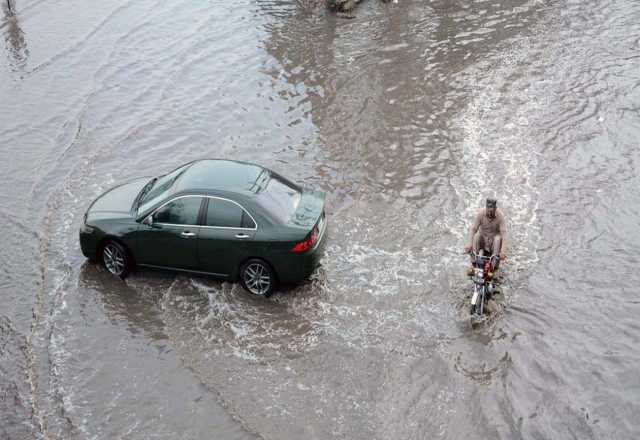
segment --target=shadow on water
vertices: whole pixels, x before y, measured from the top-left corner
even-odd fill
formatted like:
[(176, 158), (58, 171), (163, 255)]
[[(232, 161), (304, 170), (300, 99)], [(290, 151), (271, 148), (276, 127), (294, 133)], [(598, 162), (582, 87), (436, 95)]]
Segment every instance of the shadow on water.
[(29, 53), (25, 36), (20, 25), (20, 19), (16, 9), (15, 0), (2, 0), (2, 7), (5, 17), (5, 21), (0, 29), (4, 27), (4, 33), (5, 43), (9, 65), (13, 71), (24, 69), (28, 59)]

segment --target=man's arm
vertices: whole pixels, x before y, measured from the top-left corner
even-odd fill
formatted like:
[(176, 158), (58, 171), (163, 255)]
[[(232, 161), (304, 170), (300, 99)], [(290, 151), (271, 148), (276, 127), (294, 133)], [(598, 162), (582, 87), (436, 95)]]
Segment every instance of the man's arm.
[(469, 238), (467, 246), (465, 246), (465, 252), (468, 252), (473, 246), (474, 237), (480, 226), (481, 212), (482, 211), (478, 211), (476, 215), (473, 223), (470, 229), (469, 234)]

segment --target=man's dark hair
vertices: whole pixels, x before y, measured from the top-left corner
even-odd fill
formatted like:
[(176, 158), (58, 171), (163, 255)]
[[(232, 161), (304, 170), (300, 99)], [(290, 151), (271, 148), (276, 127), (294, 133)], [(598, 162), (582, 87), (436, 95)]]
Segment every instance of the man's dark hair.
[(497, 206), (497, 199), (493, 198), (487, 198), (486, 201), (486, 207), (489, 208), (496, 208)]

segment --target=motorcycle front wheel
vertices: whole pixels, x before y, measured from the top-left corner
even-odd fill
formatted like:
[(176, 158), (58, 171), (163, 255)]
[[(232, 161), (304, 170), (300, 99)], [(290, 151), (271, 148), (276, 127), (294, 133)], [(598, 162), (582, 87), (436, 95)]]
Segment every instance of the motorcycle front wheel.
[(472, 315), (476, 314), (476, 315), (480, 316), (483, 314), (484, 308), (484, 303), (486, 295), (485, 294), (485, 288), (484, 286), (479, 290), (478, 295), (478, 297), (475, 304), (471, 304), (470, 313)]

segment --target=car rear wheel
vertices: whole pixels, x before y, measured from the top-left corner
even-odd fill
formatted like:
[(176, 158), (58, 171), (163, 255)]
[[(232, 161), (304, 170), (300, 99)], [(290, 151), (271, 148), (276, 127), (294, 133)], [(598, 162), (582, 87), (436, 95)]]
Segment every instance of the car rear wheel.
[(242, 267), (240, 271), (240, 280), (242, 287), (250, 293), (260, 296), (267, 297), (272, 296), (275, 286), (275, 274), (269, 265), (265, 261), (258, 259), (249, 259)]
[(120, 243), (111, 240), (107, 240), (102, 249), (102, 261), (107, 270), (112, 274), (123, 279), (127, 276), (130, 270), (131, 261), (127, 251)]

